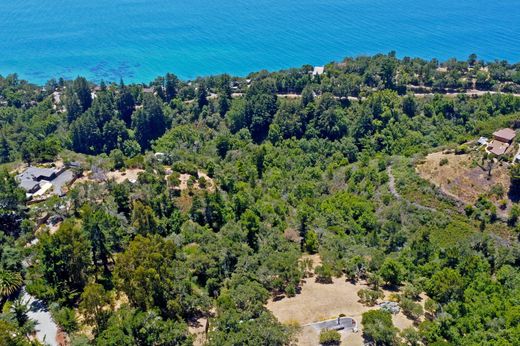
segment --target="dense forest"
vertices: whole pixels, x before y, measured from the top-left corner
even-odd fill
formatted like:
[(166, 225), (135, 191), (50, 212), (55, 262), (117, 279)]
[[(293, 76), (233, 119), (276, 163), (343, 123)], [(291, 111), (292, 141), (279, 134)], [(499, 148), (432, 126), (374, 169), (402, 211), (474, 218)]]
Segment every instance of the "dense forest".
[[(208, 318), (205, 342), (209, 345), (289, 345), (297, 342), (298, 326), (281, 324), (265, 306), (270, 297), (298, 295), (303, 279), (309, 275), (325, 284), (334, 276), (365, 282), (371, 287), (363, 292), (365, 300), (376, 300), (382, 287), (397, 289), (402, 309), (417, 320), (416, 327), (399, 332), (385, 312), (378, 310), (363, 315), (363, 338), (376, 345), (520, 345), (520, 255), (518, 218), (520, 208), (514, 207), (508, 220), (501, 220), (485, 198), (464, 212), (415, 173), (414, 163), (429, 152), (449, 148), (465, 151), (464, 142), (490, 134), (501, 126), (520, 128), (520, 64), (479, 61), (474, 54), (466, 61), (399, 58), (392, 54), (347, 59), (326, 65), (322, 75), (309, 66), (276, 72), (260, 71), (243, 78), (220, 75), (184, 82), (171, 73), (147, 85), (99, 82), (99, 86), (79, 76), (75, 81), (52, 80), (39, 87), (10, 74), (0, 80), (0, 345), (39, 345), (31, 336), (36, 326), (27, 316), (28, 305), (20, 298), (22, 289), (45, 302), (61, 329), (68, 334), (72, 345), (192, 345), (195, 340), (187, 326), (201, 317)], [(117, 182), (113, 179), (78, 179), (67, 194), (29, 205), (13, 174), (18, 166), (50, 164), (57, 161), (79, 162), (84, 173), (139, 171), (136, 181)], [(310, 275), (303, 254), (319, 254), (322, 262)], [(42, 215), (62, 219), (57, 230), (39, 227)], [(391, 165), (402, 200), (394, 197), (388, 185)], [(424, 309), (415, 302), (422, 292), (428, 296)], [(518, 184), (520, 173), (513, 165), (512, 184)], [(425, 205), (424, 209), (403, 201), (407, 198)]]

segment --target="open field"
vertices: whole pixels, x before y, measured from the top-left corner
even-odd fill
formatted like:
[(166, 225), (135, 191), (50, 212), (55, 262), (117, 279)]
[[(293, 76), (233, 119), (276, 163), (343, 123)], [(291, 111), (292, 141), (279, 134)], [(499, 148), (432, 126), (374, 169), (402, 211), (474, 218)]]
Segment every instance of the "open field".
[[(319, 334), (315, 328), (308, 325), (312, 323), (336, 318), (341, 314), (355, 319), (359, 329), (359, 333), (346, 332), (342, 334), (343, 345), (363, 345), (362, 328), (361, 323), (362, 313), (379, 307), (368, 307), (358, 302), (359, 298), (357, 292), (362, 289), (368, 287), (365, 283), (359, 282), (354, 284), (342, 277), (333, 279), (333, 284), (325, 284), (317, 283), (313, 277), (306, 279), (302, 286), (301, 293), (292, 298), (272, 299), (267, 303), (267, 307), (283, 324), (292, 324), (296, 323), (302, 327), (298, 337), (298, 346), (314, 346), (318, 344)], [(394, 325), (400, 329), (413, 326), (413, 322), (400, 313), (393, 316)], [(394, 292), (384, 291), (386, 300)], [(312, 256), (315, 266), (319, 261), (319, 257)]]
[[(491, 176), (489, 176), (488, 171), (482, 168), (487, 168), (487, 166), (482, 167), (477, 164), (481, 162), (480, 157), (476, 153), (457, 155), (453, 153), (437, 152), (428, 155), (425, 159), (416, 166), (416, 171), (422, 178), (431, 182), (445, 194), (460, 201), (465, 204), (473, 204), (478, 200), (479, 196), (484, 195), (488, 198), (497, 206), (497, 210), (500, 215), (506, 215), (512, 204), (508, 197), (510, 185), (509, 169), (507, 164), (499, 162), (495, 163), (491, 171)], [(499, 209), (499, 201), (503, 199), (507, 202), (507, 206), (503, 209)], [(503, 191), (503, 196), (500, 196), (492, 191), (497, 189)]]
[(121, 183), (127, 180), (131, 182), (137, 180), (138, 178), (139, 173), (144, 172), (144, 170), (142, 169), (127, 169), (124, 171), (115, 171), (109, 172), (106, 174), (108, 179), (114, 179), (117, 183)]

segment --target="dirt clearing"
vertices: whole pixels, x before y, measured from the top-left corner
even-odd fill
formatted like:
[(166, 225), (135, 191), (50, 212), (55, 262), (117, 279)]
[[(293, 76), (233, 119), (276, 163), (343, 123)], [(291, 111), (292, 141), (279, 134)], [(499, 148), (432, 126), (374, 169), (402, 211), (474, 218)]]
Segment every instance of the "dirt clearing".
[[(476, 153), (457, 155), (453, 153), (437, 152), (429, 155), (420, 163), (417, 165), (416, 170), (421, 177), (431, 182), (440, 189), (443, 193), (464, 203), (474, 205), (477, 201), (479, 196), (483, 195), (490, 199), (497, 207), (499, 214), (505, 215), (512, 204), (508, 197), (510, 186), (509, 168), (507, 163), (499, 162), (494, 163), (489, 177), (487, 162), (483, 163), (482, 158), (480, 153)], [(506, 206), (501, 209), (500, 206), (502, 200), (506, 201)]]
[[(359, 298), (357, 292), (362, 289), (369, 287), (364, 283), (358, 283), (354, 284), (343, 278), (334, 278), (332, 284), (325, 284), (317, 283), (314, 278), (307, 278), (302, 286), (301, 293), (291, 298), (284, 298), (280, 300), (269, 300), (266, 307), (276, 316), (281, 323), (288, 324), (297, 324), (303, 327), (298, 336), (298, 346), (313, 346), (318, 345), (319, 333), (307, 324), (336, 318), (341, 314), (355, 319), (359, 329), (359, 333), (346, 332), (342, 334), (343, 345), (363, 345), (362, 328), (361, 321), (363, 312), (380, 308), (376, 306), (368, 307), (358, 302)], [(400, 313), (393, 316), (394, 325), (401, 329), (413, 326), (413, 322)], [(394, 292), (384, 291), (386, 300)], [(313, 256), (314, 265), (320, 262), (319, 257)]]

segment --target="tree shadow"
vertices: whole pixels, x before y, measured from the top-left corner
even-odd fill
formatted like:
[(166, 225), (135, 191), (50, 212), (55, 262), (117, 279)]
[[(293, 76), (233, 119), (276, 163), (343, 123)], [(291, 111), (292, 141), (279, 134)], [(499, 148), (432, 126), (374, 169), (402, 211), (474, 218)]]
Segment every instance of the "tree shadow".
[(47, 312), (48, 310), (48, 309), (44, 302), (40, 300), (33, 300), (30, 304), (30, 306), (29, 307), (31, 312)]
[(520, 184), (511, 184), (510, 188), (508, 192), (508, 197), (512, 202), (516, 203), (520, 202)]

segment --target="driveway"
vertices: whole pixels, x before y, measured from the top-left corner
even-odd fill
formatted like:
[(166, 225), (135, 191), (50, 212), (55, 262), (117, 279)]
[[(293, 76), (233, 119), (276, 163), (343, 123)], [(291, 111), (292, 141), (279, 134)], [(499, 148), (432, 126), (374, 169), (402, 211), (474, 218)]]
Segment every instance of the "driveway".
[(53, 346), (59, 346), (56, 340), (58, 332), (58, 327), (51, 317), (51, 315), (46, 306), (42, 301), (38, 300), (30, 295), (23, 288), (22, 295), (23, 301), (28, 303), (30, 310), (27, 317), (37, 322), (36, 328), (35, 326), (37, 339), (41, 342), (46, 345)]

